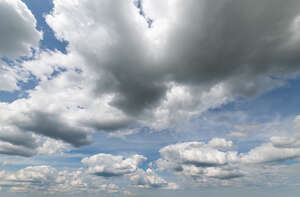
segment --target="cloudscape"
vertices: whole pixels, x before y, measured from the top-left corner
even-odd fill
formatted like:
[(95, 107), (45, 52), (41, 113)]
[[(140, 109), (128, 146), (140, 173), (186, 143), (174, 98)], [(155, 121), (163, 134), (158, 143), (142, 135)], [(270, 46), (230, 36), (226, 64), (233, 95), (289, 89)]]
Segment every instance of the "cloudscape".
[(0, 0), (0, 196), (15, 197), (100, 197), (183, 197), (241, 197), (297, 197), (300, 191), (300, 0), (103, 0)]

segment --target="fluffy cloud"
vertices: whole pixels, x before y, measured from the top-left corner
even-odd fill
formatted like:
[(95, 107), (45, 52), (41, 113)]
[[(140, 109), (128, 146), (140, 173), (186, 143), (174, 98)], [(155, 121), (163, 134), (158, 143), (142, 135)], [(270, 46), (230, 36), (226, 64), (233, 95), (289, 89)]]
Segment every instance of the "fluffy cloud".
[(245, 155), (241, 158), (243, 162), (248, 163), (259, 163), (278, 162), (282, 162), (299, 158), (300, 156), (300, 149), (298, 145), (297, 147), (297, 141), (296, 143), (286, 144), (286, 139), (291, 140), (291, 138), (283, 137), (274, 137), (272, 138), (271, 139), (272, 143), (264, 144), (253, 149), (247, 154)]
[[(234, 162), (238, 160), (237, 152), (227, 151), (229, 152), (223, 152), (216, 149), (215, 144), (216, 140), (212, 140), (207, 144), (200, 142), (189, 142), (166, 146), (160, 150), (160, 153), (165, 160), (170, 161), (175, 161), (180, 164), (185, 165), (194, 165), (200, 167), (222, 166), (230, 162)], [(231, 144), (233, 142), (228, 142), (220, 139), (219, 141)]]
[[(262, 175), (265, 174), (272, 177), (283, 168), (285, 168), (284, 162), (289, 161), (297, 161), (300, 156), (300, 150), (297, 137), (274, 137), (276, 136), (270, 138), (270, 143), (264, 143), (244, 153), (238, 153), (229, 149), (233, 148), (232, 142), (224, 139), (213, 139), (207, 143), (201, 142), (188, 142), (169, 145), (159, 150), (161, 158), (156, 161), (156, 164), (159, 170), (170, 172), (183, 178), (191, 179), (197, 183), (205, 184), (209, 183), (230, 184), (253, 184), (259, 180), (264, 183)], [(268, 180), (267, 181), (275, 184), (277, 180), (276, 181)]]
[(0, 91), (12, 91), (18, 89), (17, 82), (17, 80), (15, 72), (9, 67), (5, 65), (2, 65), (0, 61), (0, 79), (2, 83), (1, 83), (0, 87)]
[(238, 164), (240, 159), (237, 152), (231, 151), (222, 151), (222, 149), (227, 148), (232, 146), (232, 142), (221, 139), (213, 139), (206, 144), (202, 142), (188, 142), (171, 145), (165, 147), (160, 149), (161, 159), (157, 160), (156, 164), (157, 164), (160, 170), (164, 170), (173, 172), (178, 175), (188, 177), (193, 177), (195, 180), (200, 181), (212, 179), (227, 180), (242, 177), (244, 174), (239, 168)]
[(2, 0), (0, 3), (0, 24), (1, 28), (0, 33), (0, 44), (1, 42), (0, 51), (0, 57), (5, 56), (9, 58), (17, 58), (20, 56), (31, 55), (31, 48), (36, 48), (39, 46), (39, 42), (42, 37), (42, 33), (36, 30), (36, 21), (34, 17), (30, 11), (22, 1), (18, 0)]
[(100, 154), (95, 155), (83, 159), (82, 162), (88, 169), (88, 172), (94, 174), (98, 176), (106, 177), (110, 177), (121, 176), (129, 174), (136, 172), (140, 164), (146, 160), (145, 156), (139, 155), (134, 155), (125, 159), (123, 156), (118, 155), (104, 154)]
[(42, 144), (42, 145), (38, 147), (38, 154), (41, 155), (61, 155), (66, 152), (70, 150), (71, 148), (66, 144), (61, 141), (56, 140), (49, 138), (47, 138)]
[(109, 178), (116, 177), (124, 177), (130, 181), (131, 185), (140, 188), (151, 188), (174, 189), (178, 189), (179, 186), (173, 182), (168, 182), (163, 178), (158, 175), (154, 170), (149, 168), (145, 171), (139, 167), (145, 160), (146, 162), (146, 157), (139, 155), (134, 155), (130, 157), (125, 157), (120, 155), (116, 155), (106, 154), (101, 153), (101, 154), (94, 155), (90, 157), (84, 158), (82, 161), (83, 165), (87, 167), (87, 172), (91, 174), (95, 175), (99, 177)]
[(0, 186), (7, 188), (12, 192), (18, 192), (35, 193), (35, 192), (47, 194), (51, 193), (52, 194), (57, 192), (62, 193), (75, 193), (87, 191), (90, 192), (116, 192), (120, 190), (120, 188), (113, 184), (107, 184), (100, 179), (96, 177), (90, 176), (80, 169), (71, 171), (65, 170), (60, 171), (50, 166), (30, 166), (19, 170), (15, 172), (4, 171), (0, 171)]
[(131, 181), (133, 185), (135, 185), (140, 188), (154, 188), (173, 189), (177, 189), (180, 187), (175, 183), (169, 183), (164, 179), (157, 175), (153, 169), (148, 168), (146, 171), (140, 169), (134, 174), (130, 176), (130, 181)]

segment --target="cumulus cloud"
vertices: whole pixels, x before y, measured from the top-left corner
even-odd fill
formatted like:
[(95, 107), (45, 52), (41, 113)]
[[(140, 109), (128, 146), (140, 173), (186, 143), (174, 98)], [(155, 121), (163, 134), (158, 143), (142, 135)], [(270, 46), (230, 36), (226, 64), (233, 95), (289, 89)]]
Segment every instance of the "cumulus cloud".
[(142, 163), (146, 161), (147, 158), (141, 155), (134, 155), (129, 157), (125, 157), (120, 155), (116, 155), (106, 154), (101, 153), (96, 155), (82, 159), (82, 162), (85, 167), (87, 167), (87, 172), (91, 174), (95, 175), (99, 177), (109, 178), (116, 177), (123, 177), (127, 179), (131, 183), (130, 185), (140, 188), (150, 188), (173, 189), (177, 189), (180, 187), (176, 183), (167, 181), (163, 178), (158, 175), (153, 169), (148, 168), (146, 171), (139, 167)]
[(139, 155), (134, 155), (125, 159), (123, 156), (117, 155), (105, 154), (101, 153), (101, 154), (94, 155), (83, 159), (82, 162), (87, 168), (89, 173), (96, 174), (94, 175), (110, 178), (108, 177), (122, 176), (136, 172), (140, 164), (146, 160), (145, 156)]
[(282, 162), (296, 159), (300, 157), (300, 148), (296, 146), (293, 146), (293, 144), (285, 145), (286, 141), (286, 137), (281, 137), (281, 141), (279, 141), (279, 137), (274, 137), (272, 138), (271, 139), (272, 143), (270, 143), (264, 144), (253, 149), (248, 153), (241, 158), (243, 162), (248, 163), (257, 163)]
[(175, 183), (169, 183), (164, 179), (157, 175), (153, 169), (148, 168), (146, 171), (140, 169), (134, 174), (130, 176), (130, 180), (132, 183), (134, 185), (140, 188), (153, 188), (172, 189), (177, 189), (180, 187)]
[(0, 87), (0, 91), (12, 91), (18, 89), (17, 82), (17, 80), (15, 72), (9, 67), (0, 63), (0, 79), (2, 83), (1, 83)]
[(9, 58), (17, 58), (20, 56), (26, 56), (31, 55), (31, 49), (39, 47), (39, 42), (42, 37), (42, 33), (36, 30), (36, 21), (34, 17), (31, 12), (23, 2), (19, 0), (2, 0), (0, 3), (0, 24), (1, 28), (0, 33), (0, 44), (1, 42), (0, 51), (0, 57), (5, 56)]
[(19, 192), (34, 193), (36, 192), (45, 194), (62, 193), (68, 193), (89, 192), (108, 192), (117, 191), (121, 189), (113, 184), (106, 184), (99, 178), (90, 176), (80, 169), (76, 170), (58, 170), (50, 166), (30, 166), (14, 172), (6, 171), (0, 171), (0, 186), (6, 188), (12, 192)]
[(213, 179), (222, 180), (228, 180), (244, 176), (244, 174), (239, 168), (238, 164), (240, 159), (238, 154), (234, 151), (222, 151), (224, 144), (226, 148), (227, 148), (232, 146), (232, 142), (224, 139), (213, 139), (206, 144), (202, 142), (188, 142), (170, 145), (160, 149), (161, 159), (157, 160), (156, 165), (157, 163), (159, 170), (170, 171), (180, 176), (190, 177), (198, 181), (209, 180)]
[(20, 65), (9, 65), (3, 61), (0, 60), (0, 78), (1, 82), (0, 87), (0, 91), (5, 91), (12, 92), (16, 90), (20, 90), (19, 83), (22, 82), (28, 82), (28, 81), (30, 78), (30, 72), (26, 69)]
[(37, 149), (39, 155), (61, 155), (66, 152), (70, 151), (71, 148), (66, 144), (64, 142), (49, 138), (47, 138), (42, 144), (42, 145), (38, 147), (38, 151)]
[[(207, 144), (200, 142), (189, 142), (166, 146), (160, 150), (160, 155), (168, 161), (176, 161), (176, 163), (180, 163), (183, 165), (192, 165), (200, 167), (204, 167), (221, 166), (226, 164), (229, 162), (234, 162), (238, 160), (238, 156), (236, 152), (231, 151), (225, 152), (220, 151), (214, 147), (215, 145), (211, 148), (211, 144), (215, 144), (216, 140), (212, 140)], [(223, 142), (227, 143), (231, 143), (224, 140)]]
[[(263, 174), (270, 176), (276, 176), (276, 173), (286, 166), (283, 164), (287, 161), (297, 161), (300, 157), (300, 150), (297, 137), (284, 137), (272, 136), (269, 143), (264, 143), (251, 149), (247, 152), (241, 153), (231, 150), (233, 148), (232, 142), (224, 139), (213, 139), (207, 143), (201, 142), (187, 142), (169, 145), (159, 150), (161, 158), (156, 161), (156, 164), (159, 170), (173, 173), (179, 177), (191, 179), (197, 183), (205, 184), (209, 183), (230, 184), (253, 184), (259, 180), (263, 180)], [(228, 146), (224, 150), (224, 145), (226, 145), (230, 145), (228, 150)], [(267, 181), (273, 183), (272, 179)]]

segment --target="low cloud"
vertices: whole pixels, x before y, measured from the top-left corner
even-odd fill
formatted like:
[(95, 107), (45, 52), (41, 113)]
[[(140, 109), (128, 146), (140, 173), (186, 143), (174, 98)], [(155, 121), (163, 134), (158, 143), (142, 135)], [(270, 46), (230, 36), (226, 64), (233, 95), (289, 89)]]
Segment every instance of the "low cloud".
[(145, 156), (139, 155), (134, 155), (125, 159), (123, 156), (117, 155), (105, 154), (101, 153), (101, 154), (94, 155), (83, 159), (82, 162), (87, 168), (88, 172), (94, 174), (98, 176), (110, 178), (109, 177), (123, 176), (129, 174), (131, 174), (137, 171), (140, 164), (146, 160)]

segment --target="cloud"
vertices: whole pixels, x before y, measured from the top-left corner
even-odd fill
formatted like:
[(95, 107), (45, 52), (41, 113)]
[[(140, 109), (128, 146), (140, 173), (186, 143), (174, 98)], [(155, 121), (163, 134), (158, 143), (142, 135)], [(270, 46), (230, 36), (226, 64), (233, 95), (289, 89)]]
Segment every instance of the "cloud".
[[(167, 57), (165, 62), (169, 70), (169, 74), (173, 74), (175, 80), (180, 81), (184, 83), (201, 84), (217, 83), (219, 81), (224, 81), (232, 91), (238, 94), (248, 96), (254, 95), (266, 87), (263, 82), (269, 84), (270, 80), (266, 75), (267, 72), (271, 75), (281, 75), (281, 72), (287, 73), (300, 68), (296, 65), (300, 62), (295, 55), (299, 49), (299, 40), (290, 43), (291, 36), (299, 33), (290, 30), (296, 20), (297, 22), (299, 2), (292, 0), (285, 2), (278, 0), (270, 2), (266, 0), (262, 1), (257, 0), (249, 2), (226, 1), (218, 2), (211, 2), (207, 0), (198, 1), (190, 0), (184, 3), (175, 0), (171, 0), (166, 3), (167, 5), (164, 10), (158, 8), (162, 3), (158, 1), (145, 1), (143, 8), (148, 16), (153, 19), (153, 31), (158, 31), (164, 28), (167, 30), (158, 35), (162, 38), (161, 43)], [(276, 12), (281, 7), (281, 12)], [(287, 65), (282, 69), (282, 64)], [(169, 35), (164, 37), (162, 34)], [(241, 83), (233, 83), (237, 81)]]
[[(193, 165), (199, 167), (208, 167), (221, 166), (226, 164), (232, 162), (238, 161), (238, 157), (237, 152), (224, 152), (220, 151), (214, 147), (211, 147), (211, 144), (215, 143), (216, 140), (212, 140), (207, 144), (200, 142), (189, 142), (166, 146), (159, 151), (163, 158), (167, 161), (172, 161), (180, 165)], [(226, 142), (229, 143), (231, 142)]]
[(239, 168), (238, 164), (240, 159), (237, 152), (231, 151), (222, 151), (223, 147), (227, 148), (232, 146), (232, 142), (224, 139), (213, 139), (206, 144), (202, 142), (188, 142), (175, 144), (164, 147), (160, 151), (161, 158), (155, 162), (160, 170), (172, 172), (180, 176), (190, 177), (198, 181), (211, 180), (213, 179), (218, 180), (230, 180), (236, 178), (243, 177), (244, 173)]
[(229, 137), (234, 138), (243, 138), (247, 137), (247, 134), (240, 132), (232, 132), (226, 135)]
[(5, 91), (12, 92), (16, 90), (20, 90), (21, 89), (19, 85), (20, 82), (24, 82), (22, 83), (28, 82), (28, 81), (30, 78), (30, 72), (26, 69), (25, 69), (20, 65), (15, 65), (17, 64), (11, 65), (10, 65), (0, 60), (0, 79), (2, 82), (0, 85), (0, 91)]
[[(125, 117), (122, 122), (117, 122), (109, 127), (104, 123), (95, 128), (106, 130), (127, 128), (131, 123), (129, 120), (158, 129), (163, 129), (179, 121), (185, 120), (208, 109), (217, 107), (232, 100), (238, 96), (252, 97), (276, 87), (283, 85), (284, 81), (277, 78), (291, 77), (299, 70), (297, 54), (300, 40), (295, 39), (291, 43), (291, 36), (298, 34), (292, 28), (299, 14), (296, 8), (300, 6), (299, 2), (292, 0), (284, 3), (278, 0), (270, 2), (256, 0), (249, 3), (227, 1), (217, 2), (212, 2), (205, 0), (197, 1), (189, 0), (183, 4), (176, 0), (169, 0), (165, 9), (161, 9), (165, 3), (157, 1), (142, 1), (144, 17), (139, 14), (139, 10), (132, 1), (128, 1), (116, 4), (110, 1), (83, 1), (75, 3), (71, 1), (54, 1), (54, 8), (52, 13), (46, 16), (46, 20), (56, 33), (57, 38), (69, 41), (68, 54), (76, 54), (80, 60), (82, 70), (88, 73), (95, 85), (92, 90), (93, 94), (97, 97), (110, 96), (110, 101), (106, 103), (113, 109), (121, 111)], [(153, 21), (150, 29), (145, 17)], [(279, 7), (283, 7), (284, 11), (272, 12)]]
[(88, 172), (94, 174), (98, 176), (110, 178), (108, 177), (116, 177), (125, 175), (130, 174), (136, 172), (140, 164), (146, 160), (145, 156), (139, 155), (134, 155), (125, 159), (123, 156), (117, 155), (106, 154), (100, 153), (102, 154), (93, 155), (93, 156), (82, 159), (82, 163), (87, 167)]
[(98, 178), (90, 176), (81, 170), (80, 169), (70, 170), (58, 170), (50, 166), (30, 166), (14, 172), (8, 171), (0, 171), (0, 186), (7, 188), (11, 192), (16, 192), (35, 193), (42, 194), (67, 193), (72, 194), (87, 191), (91, 193), (100, 192), (106, 192), (117, 191), (121, 189), (113, 184), (107, 184)]
[(61, 155), (66, 152), (70, 151), (71, 148), (66, 144), (61, 141), (55, 140), (56, 139), (47, 138), (43, 143), (42, 145), (38, 147), (38, 154), (41, 155)]
[(4, 142), (0, 141), (0, 154), (13, 155), (21, 156), (26, 157), (30, 157), (36, 154), (36, 150), (32, 148), (28, 148), (23, 146), (16, 145), (6, 142)]
[[(242, 162), (249, 163), (263, 163), (282, 162), (290, 160), (294, 160), (300, 157), (300, 151), (299, 147), (293, 147), (292, 143), (290, 147), (280, 146), (278, 146), (278, 142), (277, 140), (275, 146), (271, 143), (264, 144), (255, 148), (251, 150), (245, 155), (244, 154), (241, 158)], [(273, 139), (273, 143), (274, 142), (274, 138), (270, 138)], [(278, 140), (277, 136), (275, 139), (277, 139)]]
[(17, 58), (20, 56), (31, 56), (31, 48), (38, 48), (40, 39), (42, 38), (42, 33), (36, 30), (36, 21), (34, 17), (31, 12), (23, 2), (19, 0), (4, 0), (0, 2), (0, 24), (1, 28), (0, 33), (0, 44), (1, 42), (0, 51), (0, 57), (5, 56), (9, 58)]
[(147, 158), (141, 155), (134, 155), (129, 157), (125, 157), (120, 155), (116, 155), (106, 154), (101, 153), (96, 155), (82, 159), (82, 162), (85, 167), (87, 167), (87, 172), (91, 174), (95, 175), (99, 177), (109, 178), (118, 177), (120, 180), (120, 177), (124, 177), (131, 183), (130, 185), (140, 188), (151, 188), (172, 189), (176, 189), (179, 187), (176, 183), (168, 182), (157, 174), (153, 169), (148, 168), (146, 171), (138, 167), (143, 163)]
[[(231, 141), (219, 138), (213, 139), (206, 143), (200, 141), (179, 143), (166, 146), (159, 150), (161, 157), (156, 162), (158, 170), (172, 173), (184, 180), (183, 182), (192, 181), (198, 185), (200, 184), (205, 185), (211, 183), (225, 185), (253, 185), (260, 181), (262, 185), (266, 181), (271, 184), (277, 184), (278, 179), (271, 180), (271, 177), (275, 176), (280, 171), (291, 164), (284, 163), (288, 161), (299, 161), (300, 155), (300, 149), (298, 145), (298, 137), (284, 137), (272, 136), (268, 143), (263, 143), (251, 149), (247, 152), (239, 153), (232, 150), (234, 146)], [(263, 179), (264, 174), (268, 176), (268, 180)]]
[(77, 147), (84, 145), (90, 144), (91, 142), (87, 135), (85, 131), (67, 124), (67, 123), (61, 121), (58, 115), (50, 114), (39, 111), (34, 111), (29, 114), (25, 114), (24, 118), (20, 120), (16, 119), (13, 123), (20, 129), (26, 131), (34, 132), (38, 134), (56, 139), (60, 139), (65, 141)]
[(2, 65), (0, 62), (0, 79), (2, 82), (0, 86), (0, 91), (12, 91), (18, 89), (17, 82), (16, 74), (15, 73), (13, 69), (6, 65)]
[(36, 138), (30, 133), (24, 133), (16, 128), (10, 127), (5, 127), (5, 126), (0, 128), (0, 141), (3, 141), (8, 142), (14, 145), (17, 145), (29, 148), (34, 148), (38, 147)]
[(172, 189), (177, 189), (180, 187), (175, 183), (169, 183), (164, 179), (157, 175), (154, 170), (153, 170), (149, 168), (145, 171), (140, 169), (134, 174), (129, 176), (131, 177), (129, 178), (132, 184), (140, 188), (153, 188)]
[(283, 136), (274, 136), (270, 139), (273, 146), (279, 148), (300, 148), (300, 136), (289, 137)]
[[(277, 0), (271, 2), (254, 0), (250, 3), (226, 1), (218, 2), (188, 0), (183, 4), (177, 0), (171, 0), (165, 3), (157, 1), (143, 1), (143, 16), (131, 0), (117, 3), (108, 0), (98, 1), (84, 1), (76, 2), (69, 0), (63, 2), (55, 0), (52, 12), (46, 16), (46, 20), (58, 39), (68, 41), (67, 53), (39, 51), (31, 60), (22, 63), (23, 68), (35, 76), (39, 83), (34, 89), (27, 91), (28, 97), (15, 101), (1, 109), (1, 113), (8, 115), (0, 121), (24, 131), (64, 141), (77, 147), (87, 145), (91, 142), (89, 135), (96, 131), (120, 132), (143, 127), (148, 127), (159, 130), (177, 126), (195, 116), (234, 100), (238, 96), (251, 97), (284, 84), (284, 80), (279, 79), (294, 77), (299, 71), (297, 54), (300, 40), (296, 37), (300, 2), (293, 0), (284, 2)], [(277, 12), (269, 11), (282, 6), (283, 11)], [(145, 18), (153, 19), (151, 29)], [(16, 88), (12, 86), (6, 88), (11, 89)], [(9, 84), (15, 84), (14, 80)]]

